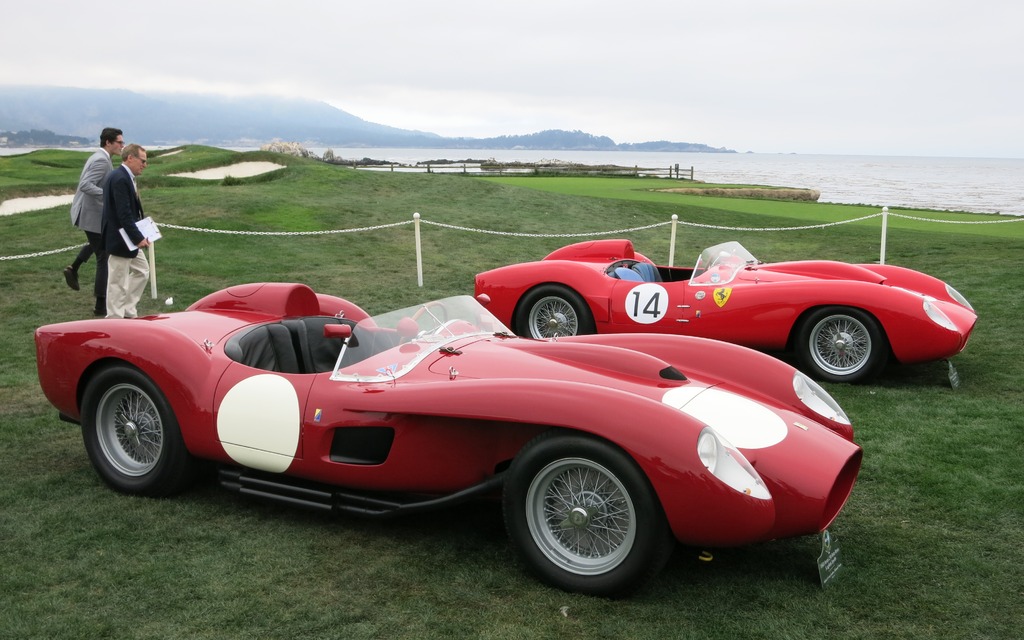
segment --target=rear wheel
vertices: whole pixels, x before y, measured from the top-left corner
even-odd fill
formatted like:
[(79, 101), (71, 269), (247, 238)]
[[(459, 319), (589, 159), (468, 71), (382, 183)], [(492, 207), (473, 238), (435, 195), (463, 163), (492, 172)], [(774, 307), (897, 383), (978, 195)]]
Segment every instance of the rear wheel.
[(888, 344), (883, 332), (875, 319), (867, 313), (859, 309), (843, 307), (825, 307), (814, 312), (803, 321), (797, 336), (796, 351), (803, 369), (815, 377), (829, 381), (854, 383), (866, 381), (877, 375), (885, 365), (888, 358)]
[(628, 455), (614, 446), (596, 439), (558, 431), (548, 431), (535, 438), (514, 460), (504, 490), (504, 511), (506, 527), (515, 550), (527, 566), (546, 582), (564, 590), (592, 595), (615, 597), (628, 595), (650, 580), (667, 562), (675, 543), (660, 505), (645, 475)]
[(562, 285), (543, 285), (531, 291), (522, 299), (514, 319), (514, 330), (520, 336), (536, 338), (548, 338), (596, 333), (593, 316), (582, 297), (574, 291)]
[(104, 369), (91, 379), (85, 390), (82, 419), (82, 429), (85, 448), (93, 465), (103, 480), (114, 489), (125, 493), (150, 496), (165, 496), (181, 490), (193, 480), (198, 462), (186, 450), (177, 421), (165, 397), (153, 382), (140, 371), (132, 367), (122, 365)]

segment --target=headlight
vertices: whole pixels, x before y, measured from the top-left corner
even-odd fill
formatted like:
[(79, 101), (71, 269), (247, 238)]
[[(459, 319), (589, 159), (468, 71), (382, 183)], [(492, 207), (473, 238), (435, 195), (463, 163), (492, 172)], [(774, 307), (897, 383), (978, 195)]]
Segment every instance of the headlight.
[(957, 327), (949, 318), (945, 313), (934, 304), (934, 300), (926, 298), (923, 303), (923, 308), (928, 318), (940, 326), (951, 331), (957, 331)]
[(841, 407), (828, 392), (817, 383), (801, 372), (795, 371), (793, 379), (793, 388), (799, 400), (807, 407), (817, 414), (831, 421), (847, 425), (851, 424), (850, 420)]
[(700, 460), (713, 476), (736, 491), (752, 497), (764, 500), (771, 499), (771, 495), (760, 476), (741, 452), (730, 444), (710, 427), (705, 427), (698, 438), (697, 447)]
[(718, 454), (718, 441), (714, 434), (708, 429), (704, 429), (700, 434), (697, 445), (698, 455), (703, 465), (714, 475)]
[(954, 288), (947, 283), (945, 286), (948, 295), (963, 306), (973, 311), (974, 309), (967, 299), (959, 292)]

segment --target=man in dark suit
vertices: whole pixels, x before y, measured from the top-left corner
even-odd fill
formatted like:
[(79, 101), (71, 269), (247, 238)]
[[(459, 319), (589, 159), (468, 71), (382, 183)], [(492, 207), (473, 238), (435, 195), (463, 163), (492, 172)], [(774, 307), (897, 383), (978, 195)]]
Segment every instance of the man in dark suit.
[(112, 155), (120, 153), (124, 145), (122, 130), (116, 128), (108, 127), (103, 129), (100, 135), (101, 148), (90, 156), (83, 168), (70, 211), (72, 224), (83, 230), (87, 238), (88, 243), (82, 247), (72, 264), (62, 269), (67, 285), (75, 290), (79, 289), (78, 269), (94, 252), (96, 256), (96, 267), (94, 287), (95, 305), (94, 315), (106, 315), (106, 303), (107, 269), (106, 254), (103, 250), (101, 234), (103, 203), (103, 187), (106, 178), (112, 169)]
[[(109, 173), (103, 189), (103, 209), (102, 232), (104, 247), (108, 255), (108, 271), (106, 295), (106, 318), (137, 318), (137, 304), (143, 293), (149, 274), (149, 265), (144, 251), (139, 250), (149, 246), (149, 240), (139, 231), (137, 224), (144, 216), (135, 181), (148, 163), (146, 150), (137, 144), (129, 144), (122, 150), (122, 165)], [(134, 247), (130, 246), (122, 235), (122, 230)]]

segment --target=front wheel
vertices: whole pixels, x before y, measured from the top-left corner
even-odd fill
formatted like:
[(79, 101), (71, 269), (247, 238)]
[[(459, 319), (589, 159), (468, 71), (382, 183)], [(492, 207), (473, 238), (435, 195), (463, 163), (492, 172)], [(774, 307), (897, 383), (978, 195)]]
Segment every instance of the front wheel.
[(881, 328), (872, 316), (860, 309), (841, 307), (825, 307), (814, 312), (803, 321), (797, 336), (796, 352), (802, 368), (813, 376), (827, 381), (855, 383), (867, 381), (879, 373), (886, 364), (888, 357), (888, 344)]
[(177, 421), (165, 397), (152, 381), (137, 369), (122, 365), (104, 369), (89, 382), (85, 390), (81, 423), (85, 448), (94, 467), (103, 480), (114, 489), (125, 493), (155, 497), (164, 496), (180, 491), (191, 482), (195, 475), (197, 463), (185, 448)]
[(638, 589), (656, 574), (668, 560), (675, 543), (657, 498), (645, 475), (628, 455), (612, 445), (596, 439), (559, 431), (550, 431), (542, 434), (529, 443), (513, 461), (504, 490), (503, 505), (505, 524), (515, 551), (531, 570), (549, 584), (568, 591), (608, 597), (621, 597)]
[(562, 285), (543, 285), (529, 292), (522, 300), (515, 315), (513, 328), (518, 335), (537, 339), (588, 334), (596, 333), (593, 317), (583, 298), (574, 291)]

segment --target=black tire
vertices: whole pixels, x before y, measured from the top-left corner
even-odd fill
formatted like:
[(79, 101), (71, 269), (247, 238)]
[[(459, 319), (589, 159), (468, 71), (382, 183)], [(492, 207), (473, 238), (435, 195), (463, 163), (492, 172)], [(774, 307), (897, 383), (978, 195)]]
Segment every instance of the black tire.
[(814, 311), (803, 320), (798, 331), (795, 346), (796, 354), (801, 367), (806, 372), (816, 378), (833, 382), (860, 383), (874, 378), (886, 365), (889, 355), (889, 346), (884, 333), (876, 320), (869, 314), (859, 309), (847, 307), (829, 306)]
[(198, 463), (187, 451), (175, 416), (163, 394), (149, 378), (133, 367), (121, 365), (104, 369), (91, 379), (85, 389), (81, 424), (86, 451), (96, 471), (109, 486), (123, 493), (155, 497), (167, 496), (186, 488), (196, 477)]
[(546, 338), (590, 334), (597, 333), (592, 313), (581, 296), (569, 288), (562, 285), (549, 284), (537, 287), (530, 291), (522, 298), (515, 314), (513, 330), (520, 336), (535, 338)]
[(628, 455), (612, 445), (594, 438), (553, 429), (541, 434), (525, 446), (512, 463), (504, 489), (503, 508), (506, 528), (515, 551), (527, 567), (548, 584), (567, 591), (606, 597), (620, 597), (628, 595), (647, 583), (668, 561), (675, 543), (660, 504), (645, 475)]

